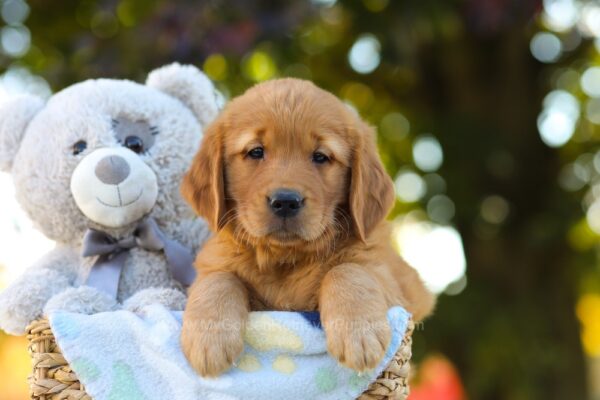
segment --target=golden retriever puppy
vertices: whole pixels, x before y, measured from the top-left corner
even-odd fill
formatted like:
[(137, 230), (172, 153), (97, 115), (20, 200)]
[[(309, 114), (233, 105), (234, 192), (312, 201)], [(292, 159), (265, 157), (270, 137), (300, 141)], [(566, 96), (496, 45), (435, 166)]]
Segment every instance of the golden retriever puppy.
[(278, 79), (259, 84), (231, 102), (207, 130), (201, 148), (183, 182), (182, 193), (198, 214), (206, 219), (216, 233), (204, 246), (196, 260), (198, 278), (189, 290), (189, 300), (184, 314), (181, 341), (183, 350), (191, 364), (202, 376), (215, 376), (227, 370), (242, 351), (244, 326), (250, 310), (320, 310), (329, 352), (343, 364), (358, 371), (374, 368), (383, 357), (391, 335), (386, 316), (389, 306), (402, 305), (419, 321), (432, 311), (434, 299), (414, 270), (401, 259), (391, 245), (389, 226), (384, 220), (394, 201), (393, 183), (385, 171), (377, 155), (373, 129), (333, 95), (306, 81), (294, 79)]

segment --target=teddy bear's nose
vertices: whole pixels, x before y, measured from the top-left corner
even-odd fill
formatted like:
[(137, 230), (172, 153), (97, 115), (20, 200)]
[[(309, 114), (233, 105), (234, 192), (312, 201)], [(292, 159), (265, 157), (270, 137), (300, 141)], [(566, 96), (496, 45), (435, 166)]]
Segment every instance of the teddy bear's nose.
[(95, 173), (99, 180), (106, 184), (117, 185), (124, 181), (130, 175), (130, 167), (127, 161), (123, 158), (117, 155), (110, 155), (101, 159), (96, 166)]

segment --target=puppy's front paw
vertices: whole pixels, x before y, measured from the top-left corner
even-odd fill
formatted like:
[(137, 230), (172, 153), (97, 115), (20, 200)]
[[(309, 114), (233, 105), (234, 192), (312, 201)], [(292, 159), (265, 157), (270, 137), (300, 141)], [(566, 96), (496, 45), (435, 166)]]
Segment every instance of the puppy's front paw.
[(241, 324), (231, 321), (212, 321), (199, 319), (191, 320), (188, 318), (184, 323), (182, 330), (181, 341), (183, 352), (193, 368), (203, 377), (215, 377), (228, 370), (243, 351), (244, 345)]
[(328, 349), (331, 355), (341, 363), (347, 367), (360, 372), (374, 368), (380, 363), (384, 356), (391, 339), (391, 331), (388, 323), (386, 319), (380, 319), (364, 317), (360, 318), (347, 318), (331, 319), (324, 322), (327, 340)]

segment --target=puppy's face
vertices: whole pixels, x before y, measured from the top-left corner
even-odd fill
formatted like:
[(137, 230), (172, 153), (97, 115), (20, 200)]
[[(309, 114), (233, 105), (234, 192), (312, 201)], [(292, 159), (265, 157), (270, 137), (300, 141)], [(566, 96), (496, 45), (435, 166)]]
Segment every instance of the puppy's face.
[(337, 104), (330, 104), (333, 99), (314, 98), (310, 101), (302, 97), (282, 99), (276, 95), (264, 100), (265, 108), (271, 112), (257, 112), (247, 104), (241, 108), (252, 117), (240, 124), (232, 123), (228, 129), (224, 147), (226, 192), (226, 197), (231, 199), (238, 219), (244, 230), (253, 237), (266, 239), (279, 244), (293, 244), (299, 241), (313, 241), (324, 235), (328, 229), (342, 222), (335, 219), (335, 209), (347, 201), (351, 142), (346, 139)]
[(376, 155), (371, 130), (338, 99), (308, 82), (290, 79), (268, 81), (256, 86), (231, 102), (221, 116), (210, 127), (192, 167), (185, 179), (182, 189), (184, 195), (200, 214), (209, 220), (215, 230), (232, 223), (241, 240), (261, 241), (281, 246), (296, 246), (306, 243), (333, 239), (333, 234), (344, 226), (353, 227), (358, 236), (363, 238), (373, 226), (385, 216), (393, 199), (392, 185)]

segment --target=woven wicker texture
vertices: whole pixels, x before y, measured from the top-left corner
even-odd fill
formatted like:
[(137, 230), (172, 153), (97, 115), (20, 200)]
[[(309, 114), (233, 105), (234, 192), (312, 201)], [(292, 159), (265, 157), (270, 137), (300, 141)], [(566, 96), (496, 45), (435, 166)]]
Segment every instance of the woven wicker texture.
[(47, 320), (43, 319), (32, 322), (27, 328), (29, 344), (29, 350), (32, 360), (32, 373), (29, 377), (30, 394), (32, 399), (41, 400), (91, 400), (91, 398), (85, 391), (83, 387), (78, 380), (76, 375), (65, 360), (56, 344), (54, 336)]
[[(46, 319), (41, 319), (31, 323), (28, 328), (29, 351), (32, 359), (32, 366), (33, 370), (28, 380), (30, 388), (31, 399), (38, 400), (92, 400), (63, 356), (56, 343), (54, 336)], [(371, 400), (390, 399), (405, 400), (408, 396), (409, 391), (408, 380), (410, 366), (412, 335), (414, 324), (410, 322), (404, 339), (398, 351), (387, 368), (369, 387), (359, 398), (359, 400)]]
[(409, 385), (410, 361), (412, 354), (412, 335), (414, 328), (414, 323), (410, 320), (401, 346), (388, 366), (380, 375), (359, 398), (359, 400), (381, 400), (385, 399), (406, 400), (409, 394)]

